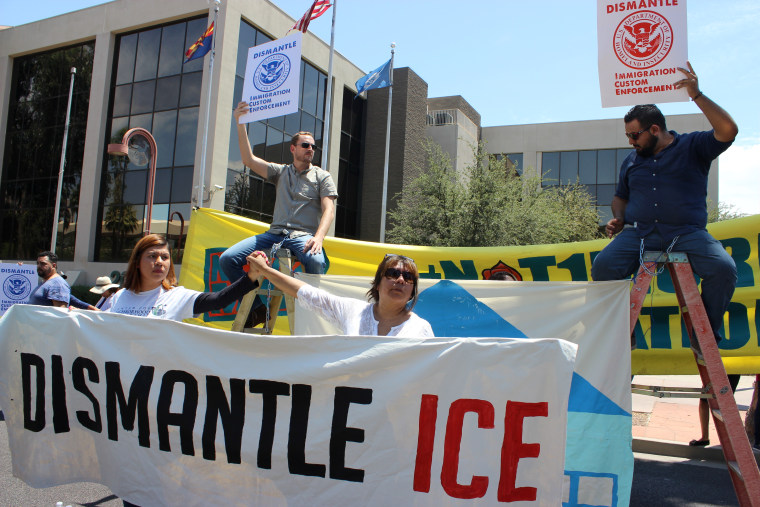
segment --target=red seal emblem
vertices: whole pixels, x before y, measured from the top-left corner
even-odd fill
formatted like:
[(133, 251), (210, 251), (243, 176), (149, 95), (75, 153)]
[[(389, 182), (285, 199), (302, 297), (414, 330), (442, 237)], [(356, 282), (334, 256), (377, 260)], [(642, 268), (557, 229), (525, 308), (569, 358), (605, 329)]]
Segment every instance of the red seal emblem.
[(667, 56), (673, 45), (673, 33), (672, 28), (668, 20), (658, 13), (644, 10), (635, 12), (623, 19), (615, 30), (613, 38), (613, 46), (618, 59), (626, 66), (636, 69), (645, 69), (650, 68), (658, 64)]

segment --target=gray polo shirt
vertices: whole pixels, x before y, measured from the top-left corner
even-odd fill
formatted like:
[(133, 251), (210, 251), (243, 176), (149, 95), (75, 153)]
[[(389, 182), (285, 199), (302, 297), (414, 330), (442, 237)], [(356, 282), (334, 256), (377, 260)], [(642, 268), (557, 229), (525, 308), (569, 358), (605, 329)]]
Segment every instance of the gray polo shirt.
[(267, 168), (267, 180), (276, 185), (276, 199), (272, 223), (268, 232), (279, 234), (286, 230), (295, 237), (305, 234), (315, 235), (322, 215), (321, 199), (327, 196), (338, 197), (337, 190), (330, 173), (316, 166), (312, 165), (300, 174), (292, 164), (287, 165), (270, 163)]

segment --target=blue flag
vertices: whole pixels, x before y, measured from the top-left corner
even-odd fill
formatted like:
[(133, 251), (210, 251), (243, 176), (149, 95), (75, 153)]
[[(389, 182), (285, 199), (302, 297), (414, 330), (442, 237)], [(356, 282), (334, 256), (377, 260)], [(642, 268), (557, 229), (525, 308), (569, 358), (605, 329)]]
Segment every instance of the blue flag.
[(391, 60), (389, 60), (382, 65), (356, 81), (357, 95), (359, 95), (367, 90), (387, 87), (391, 85)]

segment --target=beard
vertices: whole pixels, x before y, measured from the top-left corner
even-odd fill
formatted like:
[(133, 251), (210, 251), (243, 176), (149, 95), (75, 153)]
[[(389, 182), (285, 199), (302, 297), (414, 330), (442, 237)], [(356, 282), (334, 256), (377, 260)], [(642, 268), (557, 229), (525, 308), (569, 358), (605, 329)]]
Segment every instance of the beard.
[(637, 154), (642, 157), (649, 157), (654, 154), (654, 150), (657, 145), (658, 141), (658, 137), (650, 134), (649, 139), (647, 143), (636, 148)]

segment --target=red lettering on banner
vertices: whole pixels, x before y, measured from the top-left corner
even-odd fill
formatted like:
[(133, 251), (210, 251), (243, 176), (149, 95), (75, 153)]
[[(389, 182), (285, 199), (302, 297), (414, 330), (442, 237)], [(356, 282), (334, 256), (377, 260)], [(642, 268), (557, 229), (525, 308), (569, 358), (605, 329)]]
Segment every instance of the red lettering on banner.
[[(548, 402), (538, 402), (532, 403), (508, 401), (505, 408), (504, 429), (500, 460), (500, 473), (497, 495), (498, 502), (535, 501), (537, 497), (537, 488), (528, 486), (516, 487), (517, 470), (521, 458), (537, 458), (540, 454), (540, 444), (522, 442), (524, 419), (528, 417), (548, 417)], [(494, 428), (495, 415), (493, 406), (489, 401), (474, 399), (458, 399), (451, 403), (446, 424), (443, 459), (441, 471), (441, 484), (445, 492), (453, 498), (466, 499), (481, 498), (486, 496), (490, 479), (486, 476), (472, 476), (470, 484), (461, 484), (457, 482), (464, 420), (466, 413), (476, 413), (478, 418), (478, 428), (490, 429)], [(418, 492), (429, 493), (438, 408), (438, 395), (424, 394), (421, 399), (417, 450), (414, 473), (413, 490)]]
[(418, 441), (413, 484), (413, 490), (421, 492), (429, 492), (433, 451), (435, 438), (435, 428), (437, 417), (437, 412), (438, 396), (434, 395), (424, 394), (422, 397), (420, 409)]
[(496, 498), (501, 502), (526, 501), (535, 501), (537, 489), (533, 487), (515, 487), (518, 466), (520, 458), (537, 458), (540, 453), (540, 443), (522, 443), (524, 417), (548, 417), (548, 402), (532, 403), (527, 403), (508, 401), (506, 406), (505, 429), (501, 455), (501, 475)]
[(444, 447), (443, 467), (441, 473), (441, 484), (448, 495), (454, 498), (466, 499), (479, 498), (484, 496), (488, 488), (489, 477), (481, 476), (473, 476), (470, 484), (466, 485), (457, 483), (457, 476), (459, 468), (459, 459), (464, 415), (468, 412), (478, 413), (478, 428), (494, 428), (494, 409), (492, 404), (484, 400), (468, 399), (460, 399), (453, 402), (450, 407), (447, 423)]

